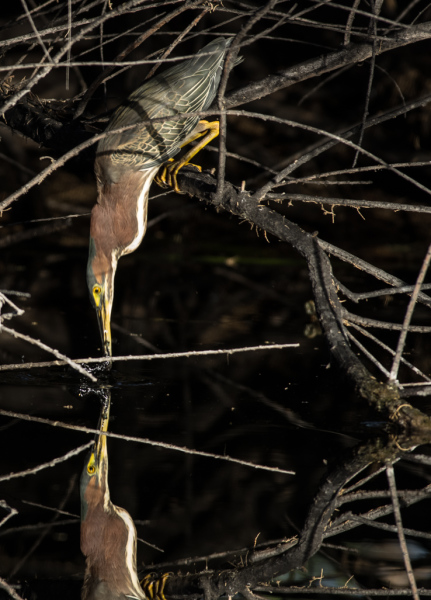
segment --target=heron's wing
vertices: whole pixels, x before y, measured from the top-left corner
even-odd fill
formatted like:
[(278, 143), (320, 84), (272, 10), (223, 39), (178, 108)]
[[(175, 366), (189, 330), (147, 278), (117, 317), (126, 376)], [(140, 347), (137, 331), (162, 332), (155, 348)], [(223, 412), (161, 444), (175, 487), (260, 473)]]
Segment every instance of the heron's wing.
[[(113, 131), (122, 127), (133, 125), (137, 126), (121, 132), (113, 133), (100, 141), (97, 154), (109, 154), (112, 162), (122, 166), (141, 170), (156, 166), (165, 162), (179, 151), (183, 140), (193, 131), (199, 121), (199, 116), (191, 114), (207, 109), (214, 99), (220, 80), (224, 56), (230, 40), (219, 38), (206, 46), (193, 59), (180, 63), (148, 81), (130, 95), (128, 101), (117, 110), (108, 126), (107, 131)], [(155, 122), (149, 122), (155, 119), (161, 119)]]

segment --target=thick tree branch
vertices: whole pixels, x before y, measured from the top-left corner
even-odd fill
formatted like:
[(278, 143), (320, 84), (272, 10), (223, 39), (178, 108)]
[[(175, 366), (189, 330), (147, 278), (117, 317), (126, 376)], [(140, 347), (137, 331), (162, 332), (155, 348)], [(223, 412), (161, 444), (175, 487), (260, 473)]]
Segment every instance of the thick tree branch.
[[(17, 131), (41, 145), (60, 153), (66, 152), (90, 138), (92, 134), (85, 130), (82, 121), (72, 121), (70, 113), (64, 111), (64, 104), (58, 101), (43, 101), (30, 92), (13, 107), (0, 117), (0, 121), (15, 131)], [(3, 84), (0, 88), (0, 101), (5, 101), (14, 95), (15, 90)]]
[(365, 367), (350, 346), (343, 318), (343, 312), (332, 273), (331, 263), (318, 238), (308, 233), (282, 215), (261, 204), (257, 203), (250, 193), (225, 182), (222, 198), (216, 197), (216, 186), (214, 178), (209, 175), (186, 170), (179, 173), (178, 180), (181, 189), (189, 194), (225, 210), (255, 225), (266, 232), (293, 246), (307, 261), (314, 294), (317, 312), (332, 354), (343, 371), (353, 381), (358, 392), (375, 409), (383, 412), (404, 428), (415, 430), (430, 429), (431, 419), (419, 411), (401, 401), (398, 388), (394, 385), (389, 385), (378, 382)]
[[(358, 64), (373, 56), (373, 40), (367, 43), (351, 44), (345, 49), (317, 57), (293, 66), (281, 71), (275, 75), (271, 75), (262, 80), (226, 94), (226, 110), (261, 98), (281, 89), (287, 88), (296, 83), (351, 65)], [(431, 37), (431, 23), (424, 23), (399, 31), (383, 40), (379, 41), (375, 49), (376, 56), (397, 48), (417, 42), (426, 40)]]
[[(402, 449), (396, 439), (391, 439), (385, 444), (380, 439), (374, 442), (368, 442), (354, 449), (351, 456), (330, 472), (313, 500), (306, 521), (297, 541), (293, 540), (281, 545), (286, 547), (285, 551), (276, 556), (258, 562), (253, 559), (254, 554), (258, 555), (264, 553), (251, 551), (243, 561), (237, 559), (239, 564), (247, 565), (235, 569), (216, 571), (208, 571), (184, 577), (175, 577), (168, 579), (166, 589), (168, 594), (188, 594), (204, 590), (206, 600), (214, 600), (224, 595), (233, 596), (277, 577), (301, 566), (318, 551), (324, 539), (339, 533), (339, 529), (333, 526), (334, 511), (339, 505), (341, 491), (371, 463), (396, 462), (406, 451)], [(354, 522), (353, 518), (348, 521), (351, 527), (359, 526), (359, 521)], [(422, 437), (418, 440), (423, 443)]]
[[(28, 137), (49, 148), (66, 151), (72, 147), (72, 143), (83, 141), (89, 137), (89, 133), (83, 130), (83, 124), (79, 121), (68, 121), (68, 117), (61, 117), (61, 107), (57, 102), (54, 106), (47, 101), (42, 102), (33, 96), (27, 101), (23, 98), (4, 114), (0, 115), (0, 120)], [(373, 42), (350, 44), (347, 48), (327, 54), (293, 66), (259, 81), (229, 93), (225, 96), (227, 109), (267, 96), (278, 90), (349, 65), (358, 64), (371, 57), (373, 52)], [(397, 32), (379, 43), (376, 48), (376, 55), (410, 44), (431, 38), (431, 23), (423, 23)], [(17, 93), (12, 87), (5, 88), (3, 85), (0, 89), (0, 102), (6, 102)]]

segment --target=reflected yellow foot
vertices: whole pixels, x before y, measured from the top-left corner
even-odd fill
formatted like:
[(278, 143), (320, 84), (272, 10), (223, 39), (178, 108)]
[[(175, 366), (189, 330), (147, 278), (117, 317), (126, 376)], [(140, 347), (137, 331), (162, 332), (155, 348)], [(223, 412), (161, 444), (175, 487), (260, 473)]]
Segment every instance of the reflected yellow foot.
[(172, 573), (164, 573), (161, 577), (157, 577), (157, 573), (150, 573), (144, 577), (140, 583), (146, 595), (149, 600), (166, 600), (164, 594), (164, 590), (167, 580)]
[(202, 169), (199, 165), (184, 162), (184, 160), (175, 160), (171, 158), (167, 163), (163, 164), (161, 168), (156, 176), (154, 180), (160, 187), (167, 188), (173, 188), (177, 193), (184, 194), (180, 190), (177, 181), (177, 175), (180, 169), (186, 164), (197, 168), (201, 173)]

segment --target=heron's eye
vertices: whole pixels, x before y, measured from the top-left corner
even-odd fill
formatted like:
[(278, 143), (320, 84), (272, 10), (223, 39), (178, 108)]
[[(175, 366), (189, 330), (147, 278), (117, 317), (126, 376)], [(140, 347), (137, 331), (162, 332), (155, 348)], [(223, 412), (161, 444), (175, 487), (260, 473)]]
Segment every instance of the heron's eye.
[(94, 474), (96, 471), (95, 461), (95, 457), (94, 454), (92, 454), (89, 461), (87, 465), (87, 474), (90, 475), (94, 475)]
[(96, 307), (99, 307), (100, 303), (101, 295), (102, 290), (100, 285), (95, 285), (93, 288), (93, 296)]

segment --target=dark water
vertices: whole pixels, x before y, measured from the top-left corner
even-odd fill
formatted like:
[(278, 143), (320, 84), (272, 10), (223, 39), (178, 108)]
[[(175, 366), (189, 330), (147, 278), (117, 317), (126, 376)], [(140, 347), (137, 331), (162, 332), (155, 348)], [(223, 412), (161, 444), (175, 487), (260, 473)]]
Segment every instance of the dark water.
[[(138, 530), (138, 571), (193, 572), (209, 565), (229, 570), (238, 558), (231, 555), (185, 563), (186, 558), (271, 546), (302, 531), (309, 512), (321, 502), (322, 490), (353, 457), (366, 456), (370, 464), (354, 480), (380, 473), (356, 489), (383, 493), (331, 509), (332, 522), (350, 510), (359, 514), (389, 503), (387, 476), (379, 471), (384, 459), (398, 460), (394, 467), (398, 489), (409, 492), (425, 488), (430, 481), (429, 446), (389, 427), (388, 418), (371, 411), (334, 363), (323, 335), (306, 336), (314, 322), (305, 306), (313, 298), (307, 264), (291, 247), (222, 212), (184, 196), (163, 194), (153, 185), (149, 217), (155, 219), (139, 251), (121, 259), (116, 278), (113, 318), (115, 356), (240, 348), (269, 344), (299, 344), (299, 348), (271, 349), (227, 355), (115, 363), (109, 375), (87, 364), (98, 379), (97, 385), (67, 366), (0, 371), (0, 574), (27, 599), (78, 598), (85, 566), (80, 549), (79, 480), (87, 451), (50, 464), (91, 441), (94, 435), (81, 429), (97, 427), (104, 390), (109, 389), (112, 397), (110, 432), (119, 436), (108, 439), (111, 500), (131, 513)], [(28, 296), (8, 296), (24, 313), (4, 323), (75, 359), (101, 356), (95, 313), (89, 303), (85, 277), (90, 211), (96, 199), (92, 160), (83, 158), (56, 172), (1, 215), (0, 289), (22, 293)], [(315, 87), (314, 78), (256, 101), (247, 108), (335, 131), (361, 122), (367, 109), (373, 116), (428, 93), (429, 55), (422, 42), (417, 49), (391, 56), (374, 75), (370, 106), (364, 107), (369, 83), (369, 67), (355, 67)], [(286, 201), (272, 206), (301, 227), (408, 282), (414, 282), (429, 243), (429, 216), (401, 211), (336, 208), (334, 218), (318, 205)], [(285, 573), (283, 580), (305, 585), (323, 573), (327, 585), (360, 585), (379, 588), (408, 586), (391, 513), (378, 518), (386, 528), (362, 525), (333, 539), (302, 569)], [(228, 117), (228, 149), (261, 164), (261, 168), (228, 156), (226, 180), (254, 191), (270, 177), (264, 166), (280, 169), (326, 137), (257, 119)], [(229, 80), (238, 88), (278, 70), (341, 47), (348, 12), (326, 13), (322, 22), (340, 24), (341, 29), (310, 27), (304, 35), (305, 21), (292, 22), (242, 49), (245, 59)], [(364, 146), (387, 162), (429, 161), (428, 107), (405, 118), (366, 131)], [(291, 192), (385, 201), (429, 203), (429, 196), (391, 173), (366, 171), (361, 186), (345, 183), (339, 187), (315, 186), (298, 182)], [(1, 151), (16, 162), (0, 161), (1, 193), (5, 196), (26, 184), (48, 151), (1, 126)], [(429, 586), (429, 493), (426, 488), (421, 500), (402, 509), (407, 541), (418, 585)], [(0, 365), (52, 360), (50, 353), (4, 332), (0, 336)], [(311, 159), (294, 176), (352, 168), (355, 153), (343, 146)], [(406, 299), (383, 297), (354, 306), (355, 312), (390, 322), (402, 322)], [(89, 117), (119, 103), (143, 73), (133, 70), (108, 85), (107, 100), (97, 93), (88, 108)], [(354, 292), (380, 289), (383, 283), (333, 258), (334, 275)], [(409, 335), (405, 355), (427, 373), (431, 373), (429, 334), (418, 338)], [(36, 89), (41, 98), (69, 98), (82, 91), (77, 77), (68, 91), (56, 72)], [(106, 47), (106, 60), (117, 60), (128, 26), (135, 36), (136, 14), (105, 30), (114, 43)], [(208, 11), (200, 24), (206, 36), (216, 26), (232, 33), (246, 23), (246, 14), (224, 24), (231, 12)], [(137, 58), (156, 52), (173, 39), (169, 27), (167, 39), (153, 36)], [(296, 473), (292, 475), (229, 462), (223, 456)], [(218, 167), (216, 152), (206, 152), (202, 162), (206, 169)], [(354, 17), (362, 37), (371, 26), (362, 13)], [(82, 77), (89, 83), (101, 70), (90, 65), (82, 70)], [(100, 61), (99, 49), (88, 55), (85, 39), (76, 54)], [(429, 167), (413, 170), (420, 181), (429, 187)], [(171, 27), (183, 31), (192, 21), (188, 12)], [(418, 323), (429, 324), (429, 315), (419, 306), (414, 313)], [(430, 415), (430, 399), (418, 398), (414, 405)], [(390, 369), (390, 357), (373, 345), (373, 352)], [(181, 448), (216, 454), (218, 459), (181, 452)], [(396, 19), (396, 3), (384, 3), (387, 16)], [(150, 11), (141, 15), (142, 28), (158, 16)], [(380, 337), (395, 346), (397, 334), (385, 331)], [(196, 52), (201, 43), (194, 38), (184, 51)], [(8, 64), (18, 63), (22, 56), (14, 49)], [(11, 476), (39, 466), (44, 468), (24, 476)], [(278, 3), (276, 11), (291, 10), (291, 3)], [(39, 221), (73, 214), (68, 221)], [(367, 362), (372, 373), (381, 380), (385, 377)], [(15, 20), (17, 9), (10, 3), (10, 17)], [(412, 454), (423, 455), (418, 463), (410, 460)], [(29, 31), (18, 25), (16, 36)], [(169, 449), (153, 442), (176, 446)]]
[[(111, 497), (114, 503), (127, 509), (136, 521), (139, 539), (138, 565), (143, 566), (252, 546), (293, 536), (302, 528), (310, 505), (326, 475), (358, 444), (382, 431), (385, 425), (363, 405), (331, 360), (322, 335), (309, 340), (302, 333), (309, 320), (303, 307), (309, 296), (300, 263), (271, 264), (273, 247), (258, 241), (265, 250), (268, 265), (252, 264), (233, 267), (164, 255), (156, 241), (152, 253), (138, 252), (134, 263), (120, 264), (113, 322), (142, 335), (159, 350), (171, 351), (250, 346), (268, 343), (299, 343), (301, 347), (217, 356), (116, 363), (106, 376), (91, 367), (112, 396), (110, 432), (236, 458), (260, 465), (295, 471), (295, 475), (281, 474), (122, 439), (109, 439)], [(79, 477), (87, 453), (83, 453), (34, 474), (1, 482), (2, 498), (19, 512), (3, 526), (0, 536), (2, 575), (23, 583), (39, 597), (78, 592), (85, 564), (79, 548)], [(97, 387), (67, 366), (1, 372), (2, 409), (51, 421), (42, 423), (1, 416), (2, 474), (17, 473), (59, 457), (93, 439), (88, 433), (63, 428), (62, 424), (96, 428), (102, 399)], [(31, 270), (39, 295), (26, 301), (24, 320), (27, 331), (43, 330), (50, 344), (76, 356), (97, 355), (98, 335), (93, 312), (84, 293), (70, 302), (77, 288), (73, 282), (84, 268), (85, 246), (74, 261), (65, 253), (59, 258), (68, 268), (46, 267), (51, 274), (55, 268), (58, 276), (54, 289), (48, 292), (40, 281), (41, 271)], [(44, 352), (2, 336), (3, 362), (49, 359)], [(151, 353), (132, 338), (114, 329), (115, 354)], [(48, 305), (61, 297), (68, 299), (59, 311)], [(365, 538), (355, 532), (350, 541), (364, 543)], [(305, 292), (294, 297), (289, 291), (291, 285)], [(332, 571), (348, 580), (338, 564)], [(315, 559), (319, 577), (322, 559)], [(386, 536), (378, 535), (378, 543), (386, 543)], [(405, 473), (417, 478), (411, 466)], [(232, 275), (244, 278), (238, 282)]]
[[(195, 357), (115, 364), (103, 383), (110, 386), (112, 396), (111, 431), (295, 471), (294, 477), (117, 439), (109, 440), (111, 497), (115, 503), (127, 509), (138, 523), (138, 536), (163, 549), (163, 553), (139, 543), (139, 562), (153, 563), (251, 545), (258, 534), (261, 541), (293, 534), (302, 523), (309, 499), (330, 462), (355, 443), (359, 415), (352, 421), (353, 406), (338, 389), (334, 398), (334, 372), (322, 338), (306, 339), (301, 333), (308, 320), (302, 306), (289, 299), (279, 264), (230, 268), (220, 259), (216, 265), (163, 252), (161, 243), (150, 251), (136, 253), (134, 264), (127, 260), (119, 268), (113, 322), (142, 335), (161, 351), (177, 351), (252, 346), (269, 342), (302, 344), (300, 348), (251, 352), (227, 356)], [(82, 576), (84, 563), (79, 547), (79, 478), (86, 452), (37, 474), (2, 482), (2, 498), (19, 512), (1, 529), (1, 562), (4, 576), (13, 572), (43, 533), (43, 539), (17, 570), (16, 579), (75, 578)], [(75, 259), (65, 252), (48, 263), (43, 257), (35, 260), (29, 272), (36, 295), (24, 302), (26, 313), (14, 321), (21, 331), (43, 334), (45, 343), (76, 356), (98, 355), (98, 330), (84, 287), (85, 245)], [(0, 373), (2, 409), (77, 426), (97, 427), (101, 400), (92, 384), (67, 366)], [(92, 439), (87, 433), (2, 416), (2, 474), (22, 471), (60, 456)], [(2, 337), (3, 363), (50, 359), (49, 355), (22, 342)], [(114, 354), (152, 353), (132, 338), (114, 329)], [(247, 287), (255, 282), (257, 272), (267, 274), (258, 291)], [(50, 524), (53, 519), (71, 523), (33, 529), (36, 524)], [(296, 314), (292, 329), (282, 326)], [(54, 513), (59, 506), (72, 516)], [(231, 274), (244, 277), (239, 283), (230, 278)], [(367, 430), (365, 412), (361, 429)]]
[[(175, 207), (180, 210), (175, 219), (166, 219), (150, 230), (140, 250), (119, 262), (113, 317), (114, 355), (226, 349), (269, 344), (299, 344), (299, 348), (264, 350), (227, 355), (114, 363), (111, 373), (86, 365), (100, 379), (97, 386), (69, 367), (35, 368), (0, 372), (1, 408), (18, 416), (0, 416), (2, 474), (16, 473), (51, 461), (91, 441), (93, 435), (64, 426), (97, 428), (101, 403), (100, 387), (111, 390), (111, 433), (170, 444), (296, 472), (289, 475), (250, 467), (119, 438), (109, 439), (111, 499), (130, 512), (138, 528), (138, 569), (161, 564), (160, 571), (182, 569), (171, 561), (235, 550), (291, 537), (300, 531), (322, 483), (358, 446), (383, 434), (382, 444), (387, 443), (386, 423), (359, 398), (335, 365), (322, 336), (308, 337), (303, 332), (313, 322), (304, 305), (312, 298), (306, 265), (290, 248), (257, 235), (231, 218), (195, 207), (190, 200), (174, 197), (151, 204), (150, 216)], [(31, 475), (1, 482), (1, 498), (18, 513), (3, 524), (0, 534), (1, 576), (20, 584), (23, 596), (39, 598), (78, 596), (85, 564), (79, 545), (79, 479), (86, 451)], [(88, 220), (84, 215), (51, 240), (24, 242), (5, 252), (2, 267), (4, 286), (32, 294), (28, 299), (10, 296), (25, 312), (7, 323), (74, 358), (101, 356), (96, 318), (88, 299), (85, 280)], [(352, 574), (366, 586), (407, 585), (394, 533), (364, 527), (347, 534), (313, 560), (310, 570), (291, 573), (306, 584), (321, 573), (343, 586)], [(0, 339), (2, 364), (51, 360), (50, 354), (5, 334)], [(420, 488), (429, 480), (429, 467), (402, 462), (396, 468), (401, 487)], [(428, 513), (427, 502), (421, 502), (406, 514), (408, 527), (423, 530)], [(428, 555), (428, 539), (415, 539), (419, 582), (426, 585), (429, 569), (421, 566)], [(380, 552), (382, 566), (377, 573), (366, 543)], [(370, 486), (388, 490), (384, 475)], [(184, 570), (199, 570), (204, 563), (195, 562)], [(47, 419), (48, 423), (26, 420), (19, 416)], [(215, 561), (218, 566), (229, 565), (229, 558)]]

